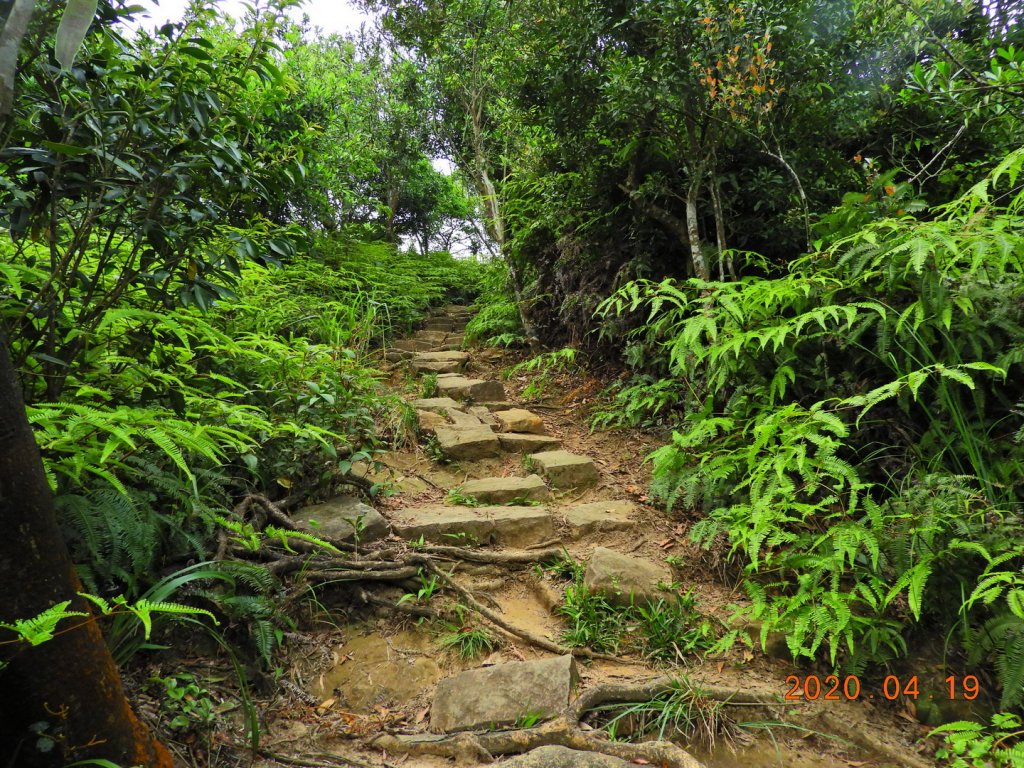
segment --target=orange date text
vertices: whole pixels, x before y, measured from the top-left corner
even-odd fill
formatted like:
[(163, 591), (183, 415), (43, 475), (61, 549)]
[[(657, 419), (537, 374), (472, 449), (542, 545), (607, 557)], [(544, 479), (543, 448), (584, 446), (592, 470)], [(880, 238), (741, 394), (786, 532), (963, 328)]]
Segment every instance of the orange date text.
[(921, 698), (933, 699), (937, 698), (973, 700), (980, 695), (980, 683), (975, 675), (960, 676), (951, 675), (945, 678), (942, 689), (931, 692), (922, 690), (918, 676), (901, 677), (893, 675), (886, 676), (877, 690), (866, 690), (857, 675), (828, 675), (822, 678), (817, 675), (798, 676), (792, 675), (786, 677), (787, 690), (784, 696), (785, 700), (801, 700), (852, 701), (860, 699), (881, 699), (892, 701), (905, 697), (914, 700)]

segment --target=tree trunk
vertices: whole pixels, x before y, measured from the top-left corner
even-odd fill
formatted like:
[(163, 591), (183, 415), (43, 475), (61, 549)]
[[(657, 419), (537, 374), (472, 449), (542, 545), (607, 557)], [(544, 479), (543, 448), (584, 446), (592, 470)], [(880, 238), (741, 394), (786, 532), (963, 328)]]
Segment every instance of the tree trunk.
[(731, 256), (726, 257), (727, 243), (726, 238), (724, 212), (722, 204), (720, 184), (718, 176), (712, 172), (709, 182), (709, 187), (716, 229), (716, 237), (719, 260), (719, 280), (724, 282), (727, 274), (734, 280), (736, 276), (733, 261)]
[(535, 327), (527, 311), (522, 277), (506, 250), (506, 233), (496, 188), (488, 173), (483, 137), (482, 116), (482, 109), (479, 95), (470, 106), (471, 124), (471, 132), (475, 171), (474, 177), (483, 200), (485, 225), (487, 232), (497, 245), (508, 269), (519, 315), (528, 343), (533, 350), (537, 347), (538, 339)]
[[(174, 768), (169, 753), (134, 715), (125, 697), (118, 672), (86, 601), (76, 595), (82, 588), (57, 523), (52, 496), (44, 473), (40, 454), (26, 415), (17, 377), (8, 353), (6, 339), (0, 336), (0, 529), (5, 533), (0, 539), (0, 621), (7, 623), (36, 616), (61, 601), (72, 600), (71, 609), (90, 613), (90, 617), (68, 625), (51, 640), (33, 648), (20, 645), (0, 646), (8, 666), (0, 674), (0, 765), (24, 768), (55, 768), (77, 760), (105, 759), (124, 766), (142, 765), (151, 768)], [(38, 737), (29, 728), (41, 722), (47, 724), (46, 733), (56, 744), (48, 753), (37, 750)]]
[(13, 5), (9, 7), (7, 17), (0, 20), (0, 119), (5, 118), (11, 111), (13, 103), (19, 49), (21, 41), (27, 31), (35, 6), (35, 0), (14, 0)]
[(693, 265), (697, 276), (703, 280), (711, 280), (710, 271), (704, 254), (700, 237), (697, 205), (702, 176), (698, 175), (691, 180), (686, 199), (686, 224)]

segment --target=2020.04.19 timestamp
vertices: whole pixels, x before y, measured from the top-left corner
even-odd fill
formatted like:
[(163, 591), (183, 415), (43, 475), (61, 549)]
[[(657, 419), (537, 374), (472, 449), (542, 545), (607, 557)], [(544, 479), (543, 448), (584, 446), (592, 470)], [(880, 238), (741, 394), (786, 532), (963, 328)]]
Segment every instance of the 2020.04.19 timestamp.
[[(784, 698), (788, 700), (802, 700), (851, 701), (866, 698), (875, 700), (876, 692), (865, 692), (857, 675), (841, 677), (832, 674), (820, 679), (817, 675), (798, 676), (791, 675), (786, 678), (787, 691)], [(905, 679), (892, 675), (885, 677), (876, 696), (891, 701), (904, 697), (912, 699), (944, 697), (951, 699), (975, 700), (980, 694), (980, 684), (977, 676), (969, 675), (961, 677), (953, 675), (946, 677), (942, 690), (932, 693), (921, 690), (917, 675)]]

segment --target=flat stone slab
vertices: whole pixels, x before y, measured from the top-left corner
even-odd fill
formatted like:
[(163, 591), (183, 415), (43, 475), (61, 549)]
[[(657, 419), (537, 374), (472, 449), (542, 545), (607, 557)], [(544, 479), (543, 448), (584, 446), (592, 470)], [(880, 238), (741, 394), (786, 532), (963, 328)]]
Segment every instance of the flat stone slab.
[(463, 672), (438, 682), (431, 709), (430, 726), (434, 732), (452, 732), (513, 725), (525, 716), (537, 716), (541, 719), (549, 719), (560, 714), (568, 704), (569, 696), (578, 679), (574, 660), (570, 655), (549, 659), (509, 663)]
[(434, 344), (440, 344), (445, 342), (450, 334), (444, 331), (421, 330), (416, 332), (411, 338)]
[(421, 431), (430, 434), (434, 434), (436, 429), (448, 425), (447, 419), (439, 413), (425, 410), (417, 410), (417, 416), (418, 424)]
[(436, 412), (461, 409), (461, 404), (451, 398), (445, 397), (436, 397), (434, 398), (424, 398), (411, 401), (411, 404), (415, 409), (420, 410)]
[(475, 415), (459, 409), (448, 409), (445, 414), (454, 426), (458, 429), (467, 429), (487, 426)]
[(414, 371), (418, 373), (437, 373), (437, 374), (454, 372), (460, 370), (461, 366), (459, 363), (451, 361), (422, 361), (412, 360), (410, 364)]
[[(552, 745), (537, 748), (501, 763), (502, 768), (629, 768), (635, 764), (612, 756), (594, 752), (574, 750), (561, 746)], [(694, 761), (693, 766), (697, 768), (700, 764)]]
[(502, 383), (496, 380), (487, 380), (475, 379), (459, 376), (450, 376), (438, 379), (438, 391), (442, 395), (460, 399), (471, 399), (477, 402), (500, 401), (506, 397)]
[(469, 413), (477, 417), (482, 423), (495, 428), (499, 424), (487, 406), (480, 405), (478, 406), (472, 406), (467, 409)]
[(527, 410), (519, 408), (494, 412), (494, 417), (499, 422), (500, 431), (518, 433), (547, 434), (541, 417)]
[(529, 458), (539, 473), (547, 479), (551, 487), (560, 489), (583, 488), (593, 485), (599, 480), (599, 474), (595, 464), (591, 458), (574, 454), (564, 450), (555, 450), (530, 454)]
[(505, 504), (515, 501), (544, 501), (550, 498), (550, 492), (542, 478), (534, 474), (524, 477), (487, 478), (468, 481), (462, 484), (461, 489), (462, 493), (484, 503)]
[(406, 540), (417, 540), (422, 536), (425, 541), (443, 544), (457, 543), (453, 540), (463, 533), (473, 542), (481, 544), (492, 542), (503, 546), (522, 547), (547, 541), (553, 536), (553, 526), (550, 512), (543, 507), (496, 506), (470, 507), (436, 505), (401, 509), (390, 514), (392, 528), (398, 536)]
[(574, 505), (561, 512), (572, 538), (598, 533), (629, 530), (635, 525), (631, 517), (637, 508), (632, 502), (624, 500), (610, 500)]
[(470, 460), (495, 456), (501, 454), (501, 446), (495, 433), (488, 426), (481, 425), (463, 428), (453, 427), (436, 427), (435, 433), (441, 450), (445, 457), (451, 460)]
[(406, 338), (395, 341), (392, 346), (397, 350), (414, 353), (419, 352), (428, 351), (434, 348), (434, 342), (413, 338)]
[(388, 349), (384, 354), (385, 360), (388, 362), (397, 363), (408, 359), (412, 357), (414, 353), (398, 349)]
[(602, 595), (611, 603), (619, 605), (628, 605), (635, 602), (641, 604), (649, 600), (654, 602), (666, 594), (658, 588), (659, 584), (669, 584), (672, 579), (668, 569), (649, 561), (631, 557), (603, 547), (597, 547), (589, 559), (584, 576), (584, 585), (593, 593)]
[(506, 451), (527, 454), (542, 451), (553, 451), (559, 448), (561, 444), (559, 439), (551, 436), (523, 433), (499, 432), (497, 436), (502, 449)]
[(350, 496), (338, 496), (319, 504), (303, 508), (293, 513), (292, 517), (300, 531), (329, 540), (353, 541), (356, 537), (356, 525), (360, 528), (358, 537), (361, 542), (375, 541), (386, 537), (390, 530), (387, 520), (378, 512), (358, 499)]
[(429, 351), (416, 354), (414, 359), (417, 361), (428, 362), (456, 362), (461, 364), (465, 364), (469, 362), (470, 357), (468, 353), (459, 351)]

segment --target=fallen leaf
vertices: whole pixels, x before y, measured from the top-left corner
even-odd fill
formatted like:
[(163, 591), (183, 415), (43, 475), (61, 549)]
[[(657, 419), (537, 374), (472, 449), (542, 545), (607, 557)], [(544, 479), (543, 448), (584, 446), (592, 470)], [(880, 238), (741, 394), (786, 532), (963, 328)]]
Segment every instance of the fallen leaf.
[(648, 765), (650, 764), (648, 760), (641, 758), (636, 758), (631, 761), (632, 764), (641, 765)]
[(318, 705), (317, 709), (323, 711), (329, 709), (333, 706), (337, 699), (336, 697), (330, 697), (322, 702)]
[(662, 541), (658, 543), (658, 546), (664, 549), (668, 549), (674, 546), (675, 540), (670, 538)]
[(428, 707), (421, 710), (415, 715), (414, 722), (418, 724), (423, 722), (429, 712), (429, 707)]
[(723, 672), (725, 666), (725, 662), (724, 661), (717, 663), (716, 667), (719, 674)]

